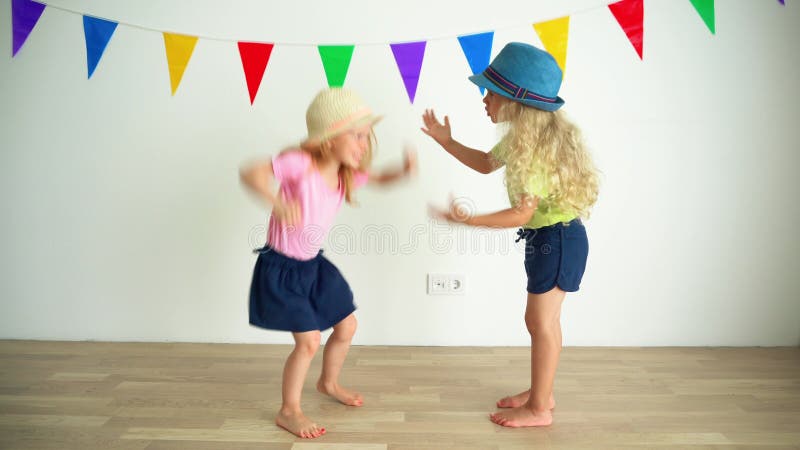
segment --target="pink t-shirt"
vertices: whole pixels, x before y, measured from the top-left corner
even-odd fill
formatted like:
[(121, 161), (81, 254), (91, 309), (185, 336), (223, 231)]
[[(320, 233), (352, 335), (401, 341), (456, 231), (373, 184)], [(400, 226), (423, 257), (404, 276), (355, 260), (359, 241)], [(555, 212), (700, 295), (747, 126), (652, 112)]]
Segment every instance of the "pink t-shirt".
[[(338, 190), (328, 185), (313, 165), (311, 156), (306, 152), (299, 149), (291, 149), (273, 157), (272, 166), (275, 179), (280, 183), (278, 196), (285, 201), (294, 201), (299, 204), (301, 212), (300, 223), (293, 226), (287, 226), (272, 215), (270, 219), (268, 233), (268, 243), (270, 247), (287, 256), (301, 260), (309, 260), (317, 255), (331, 227), (343, 201), (345, 192), (340, 178)], [(366, 172), (354, 172), (354, 188), (360, 188), (369, 180)]]

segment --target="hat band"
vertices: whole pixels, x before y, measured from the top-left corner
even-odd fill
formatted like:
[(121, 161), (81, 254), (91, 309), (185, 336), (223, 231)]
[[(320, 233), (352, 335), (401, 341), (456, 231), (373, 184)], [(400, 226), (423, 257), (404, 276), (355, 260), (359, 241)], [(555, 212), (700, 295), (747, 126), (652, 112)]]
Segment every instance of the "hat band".
[(371, 109), (367, 107), (363, 107), (361, 108), (345, 118), (334, 123), (329, 126), (325, 133), (327, 135), (334, 133), (345, 127), (362, 119), (371, 115), (372, 113)]
[(483, 75), (495, 84), (499, 88), (506, 92), (512, 97), (516, 99), (527, 100), (536, 100), (548, 103), (557, 103), (557, 97), (546, 97), (532, 92), (512, 82), (503, 76), (490, 65), (484, 70)]

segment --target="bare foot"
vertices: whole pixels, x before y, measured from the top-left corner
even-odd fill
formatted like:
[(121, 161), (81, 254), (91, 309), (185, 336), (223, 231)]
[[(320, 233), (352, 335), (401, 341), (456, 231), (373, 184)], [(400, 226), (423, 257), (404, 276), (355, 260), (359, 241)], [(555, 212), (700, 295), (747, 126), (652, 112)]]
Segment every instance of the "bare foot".
[[(527, 403), (530, 393), (530, 389), (520, 393), (513, 396), (505, 397), (497, 401), (496, 406), (499, 408), (516, 408), (523, 405)], [(556, 405), (552, 392), (549, 399), (549, 409), (554, 409)]]
[(540, 412), (535, 412), (523, 406), (500, 412), (490, 414), (490, 420), (495, 423), (507, 427), (525, 427), (548, 426), (552, 424), (553, 419), (551, 411), (547, 410)]
[(298, 437), (311, 439), (316, 438), (326, 433), (325, 428), (320, 427), (307, 418), (301, 411), (293, 412), (292, 413), (281, 410), (276, 417), (275, 421), (278, 426), (285, 429)]
[(332, 397), (341, 403), (348, 406), (363, 406), (363, 397), (359, 393), (350, 391), (337, 384), (325, 384), (320, 380), (317, 384), (317, 389), (319, 392)]

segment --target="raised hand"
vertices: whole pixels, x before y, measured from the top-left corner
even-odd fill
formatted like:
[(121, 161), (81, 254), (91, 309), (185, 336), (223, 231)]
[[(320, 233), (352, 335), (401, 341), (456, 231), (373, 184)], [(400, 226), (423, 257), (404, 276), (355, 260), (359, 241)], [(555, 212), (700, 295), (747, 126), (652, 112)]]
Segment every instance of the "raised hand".
[(422, 117), (425, 126), (420, 128), (423, 132), (431, 137), (438, 143), (443, 146), (444, 146), (452, 140), (450, 124), (448, 116), (444, 116), (444, 124), (440, 123), (432, 109), (426, 109)]

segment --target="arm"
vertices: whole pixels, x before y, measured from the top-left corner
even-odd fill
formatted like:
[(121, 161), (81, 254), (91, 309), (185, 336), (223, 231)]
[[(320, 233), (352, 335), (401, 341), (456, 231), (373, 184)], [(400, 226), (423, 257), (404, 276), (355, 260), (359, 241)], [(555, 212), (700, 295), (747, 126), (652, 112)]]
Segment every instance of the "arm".
[(421, 130), (426, 134), (430, 136), (449, 153), (457, 159), (463, 164), (482, 174), (487, 174), (492, 172), (500, 167), (489, 152), (485, 152), (465, 146), (452, 138), (448, 116), (444, 116), (444, 124), (440, 123), (432, 110), (426, 110), (423, 119), (425, 126)]
[(538, 197), (534, 197), (532, 200), (528, 197), (524, 197), (519, 203), (519, 205), (493, 213), (472, 216), (468, 212), (452, 201), (448, 211), (433, 211), (434, 216), (452, 223), (459, 223), (470, 226), (497, 228), (512, 228), (521, 227), (528, 223), (533, 216), (538, 206)]
[(282, 201), (273, 190), (272, 186), (275, 180), (271, 161), (260, 161), (240, 168), (240, 181), (244, 184), (246, 188), (269, 206), (273, 208), (273, 212), (277, 218), (283, 221), (288, 225), (299, 223), (300, 219), (300, 211), (299, 206), (295, 203), (287, 203)]
[(376, 173), (370, 173), (369, 179), (369, 183), (383, 186), (394, 183), (402, 179), (409, 177), (417, 171), (416, 153), (412, 150), (406, 148), (404, 155), (404, 161), (402, 166), (386, 170)]

